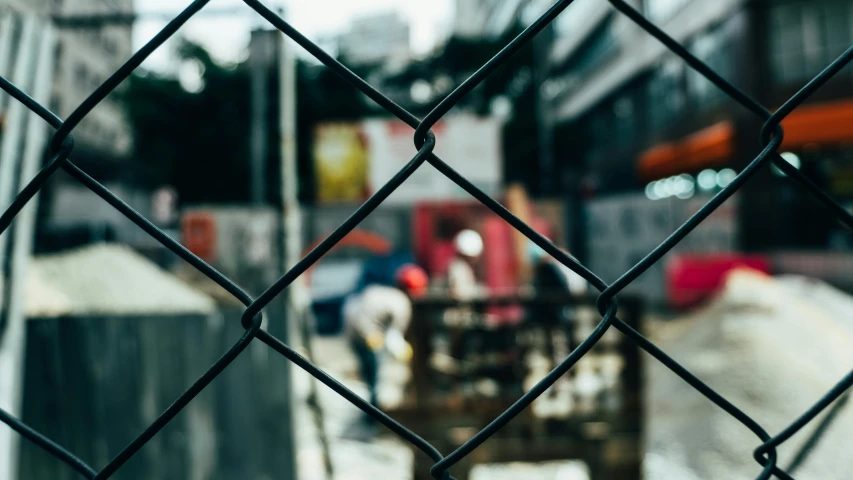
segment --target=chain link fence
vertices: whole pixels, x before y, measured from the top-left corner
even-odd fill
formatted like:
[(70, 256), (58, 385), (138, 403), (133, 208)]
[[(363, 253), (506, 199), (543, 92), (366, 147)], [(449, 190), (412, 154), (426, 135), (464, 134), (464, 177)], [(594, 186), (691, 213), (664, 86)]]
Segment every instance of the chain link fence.
[[(105, 466), (97, 468), (86, 464), (75, 455), (0, 409), (0, 420), (90, 480), (110, 478), (255, 340), (262, 341), (433, 459), (432, 474), (435, 479), (451, 479), (452, 466), (479, 446), (526, 408), (594, 346), (609, 328), (617, 329), (755, 434), (757, 447), (753, 452), (758, 479), (793, 478), (778, 466), (776, 448), (805, 426), (853, 385), (852, 371), (784, 430), (773, 435), (706, 384), (617, 317), (617, 294), (655, 263), (751, 178), (756, 171), (772, 163), (822, 202), (844, 224), (853, 229), (853, 217), (832, 198), (783, 159), (777, 151), (784, 137), (780, 122), (853, 58), (852, 46), (775, 111), (766, 108), (727, 81), (622, 0), (609, 0), (611, 4), (733, 99), (765, 121), (757, 136), (763, 149), (736, 178), (643, 259), (610, 285), (559, 249), (492, 198), (480, 190), (434, 154), (435, 138), (430, 129), (460, 100), (552, 21), (572, 2), (560, 0), (438, 104), (425, 118), (419, 119), (382, 94), (312, 42), (259, 0), (244, 0), (248, 6), (364, 94), (414, 129), (414, 157), (321, 243), (255, 299), (249, 296), (243, 289), (182, 246), (72, 162), (74, 143), (72, 132), (82, 119), (188, 20), (203, 8), (210, 0), (195, 0), (103, 83), (64, 121), (1, 76), (0, 87), (57, 130), (51, 138), (47, 163), (23, 189), (0, 217), (0, 232), (5, 232), (24, 205), (28, 203), (56, 170), (62, 168), (170, 250), (228, 291), (246, 307), (241, 320), (245, 333), (164, 412)], [(365, 218), (419, 168), (435, 168), (561, 262), (579, 274), (600, 292), (597, 303), (602, 318), (593, 332), (550, 373), (487, 426), (454, 451), (442, 453), (412, 431), (367, 402), (262, 328), (260, 311)]]

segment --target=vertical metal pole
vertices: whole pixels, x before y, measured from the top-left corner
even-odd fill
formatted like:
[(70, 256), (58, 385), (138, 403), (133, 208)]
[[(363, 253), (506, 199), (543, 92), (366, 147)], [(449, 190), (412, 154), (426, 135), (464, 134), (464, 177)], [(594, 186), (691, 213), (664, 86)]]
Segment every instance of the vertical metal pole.
[[(296, 124), (295, 61), (294, 54), (283, 34), (276, 32), (273, 37), (277, 42), (277, 57), (278, 65), (280, 130), (282, 207), (282, 262), (285, 270), (291, 268), (299, 259), (301, 248), (301, 222), (297, 188), (296, 135)], [(304, 298), (303, 279), (299, 278), (284, 293), (285, 297), (286, 325), (282, 332), (290, 342), (301, 337), (299, 333), (299, 321), (304, 308), (300, 299)], [(287, 381), (291, 399), (290, 410), (291, 462), (291, 478), (296, 478), (296, 444), (294, 440), (293, 417), (296, 413), (292, 399), (292, 370), (290, 362), (287, 362)], [(285, 12), (279, 12), (283, 17)]]
[(295, 60), (292, 50), (281, 36), (282, 40), (280, 62), (281, 93), (280, 98), (281, 126), (281, 154), (282, 162), (281, 175), (285, 239), (284, 237), (285, 267), (290, 269), (299, 259), (302, 248), (301, 235), (301, 213), (298, 198), (298, 180), (296, 142), (296, 103)]
[[(26, 321), (24, 308), (26, 272), (31, 256), (38, 196), (35, 196), (19, 213), (12, 228), (3, 233), (3, 249), (8, 243), (11, 234), (10, 265), (7, 278), (9, 282), (5, 332), (0, 332), (0, 406), (14, 415), (19, 415), (22, 396), (23, 361), (26, 338)], [(29, 90), (36, 101), (44, 104), (49, 98), (52, 84), (54, 63), (55, 33), (48, 25), (37, 25), (35, 18), (27, 16), (17, 70), (30, 76), (17, 85)], [(14, 160), (20, 159), (18, 178), (5, 181), (5, 187), (17, 190), (37, 173), (44, 149), (46, 138), (46, 123), (35, 114), (16, 115), (10, 119), (17, 125), (15, 135), (6, 138), (2, 160), (6, 165), (5, 172)], [(10, 429), (2, 429), (0, 436), (0, 478), (17, 478), (18, 448), (20, 437)], [(7, 207), (6, 199), (12, 192), (4, 191), (2, 209)], [(10, 152), (5, 150), (9, 144), (18, 147)]]
[(253, 205), (262, 205), (266, 203), (266, 170), (268, 155), (269, 136), (268, 121), (269, 88), (268, 81), (272, 63), (272, 56), (269, 31), (256, 30), (251, 33), (249, 62), (251, 74), (250, 87), (251, 104), (250, 171), (250, 200)]
[[(26, 107), (19, 102), (13, 100), (6, 111), (6, 125), (0, 150), (0, 211), (5, 210), (12, 201), (17, 184), (14, 180), (20, 152), (25, 133)], [(10, 71), (1, 73), (12, 78), (13, 83), (25, 89), (29, 87), (34, 68), (36, 49), (34, 33), (37, 27), (35, 17), (27, 16), (23, 22), (23, 29), (17, 49), (18, 55), (9, 63)], [(6, 273), (5, 268), (9, 240), (12, 228), (0, 235), (0, 315), (4, 309)], [(4, 338), (3, 329), (0, 327), (0, 342)], [(4, 385), (0, 384), (0, 394)], [(0, 407), (7, 407), (0, 402)], [(4, 381), (0, 375), (0, 382)]]
[[(25, 106), (16, 101), (11, 103), (7, 111), (7, 126), (4, 135), (4, 141), (0, 150), (0, 211), (5, 210), (13, 200), (16, 186), (15, 173), (24, 137), (27, 110)], [(17, 58), (14, 62), (14, 67), (11, 73), (13, 83), (25, 89), (30, 85), (34, 75), (37, 43), (35, 34), (37, 27), (35, 18), (31, 16), (25, 17)], [(9, 237), (9, 230), (0, 236), (0, 266), (4, 265)], [(4, 291), (1, 283), (0, 285), (0, 292)], [(2, 303), (0, 303), (0, 310), (2, 310)]]

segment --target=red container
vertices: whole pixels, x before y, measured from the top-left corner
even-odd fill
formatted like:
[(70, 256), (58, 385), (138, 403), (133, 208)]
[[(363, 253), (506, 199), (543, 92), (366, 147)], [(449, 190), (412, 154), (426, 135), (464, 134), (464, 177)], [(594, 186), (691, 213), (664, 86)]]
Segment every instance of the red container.
[(212, 262), (216, 260), (216, 223), (212, 213), (204, 211), (193, 211), (184, 213), (182, 220), (182, 243), (188, 250), (200, 258), (208, 262)]
[(748, 268), (770, 274), (770, 262), (767, 257), (756, 255), (744, 255), (733, 253), (722, 253), (720, 254), (683, 254), (677, 255), (665, 266), (665, 287), (670, 306), (676, 309), (684, 309), (706, 300), (713, 295), (722, 287), (726, 274), (730, 271), (737, 268)]

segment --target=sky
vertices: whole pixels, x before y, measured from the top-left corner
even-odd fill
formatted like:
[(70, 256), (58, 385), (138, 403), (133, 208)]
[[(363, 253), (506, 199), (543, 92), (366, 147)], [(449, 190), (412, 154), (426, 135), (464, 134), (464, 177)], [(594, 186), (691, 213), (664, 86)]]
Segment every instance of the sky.
[[(361, 16), (396, 11), (410, 22), (412, 50), (417, 54), (427, 52), (448, 35), (453, 13), (453, 0), (266, 0), (265, 5), (274, 10), (280, 6), (285, 6), (285, 19), (310, 39), (317, 41), (346, 29), (349, 23)], [(212, 0), (200, 13), (186, 23), (178, 33), (201, 44), (219, 61), (229, 63), (244, 60), (250, 29), (266, 24), (263, 19), (240, 0)], [(134, 25), (134, 50), (138, 49), (164, 26), (166, 22), (158, 16), (144, 17)], [(189, 4), (189, 0), (135, 0), (134, 5), (136, 10), (143, 15), (148, 12), (164, 13), (177, 11)], [(171, 57), (167, 43), (150, 57), (143, 65), (149, 69), (161, 71), (169, 70)], [(234, 15), (203, 15), (205, 11), (228, 10), (235, 8), (245, 13)]]

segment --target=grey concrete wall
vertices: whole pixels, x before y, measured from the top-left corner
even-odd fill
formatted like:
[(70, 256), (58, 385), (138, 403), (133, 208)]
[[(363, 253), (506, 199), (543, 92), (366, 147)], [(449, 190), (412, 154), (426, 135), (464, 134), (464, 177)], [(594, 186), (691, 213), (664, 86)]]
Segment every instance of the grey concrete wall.
[[(29, 320), (28, 329), (23, 420), (99, 470), (141, 432), (244, 333), (239, 321), (239, 309), (211, 315), (74, 317)], [(188, 479), (192, 480), (217, 479), (232, 480), (293, 479), (290, 436), (288, 375), (282, 374), (285, 360), (256, 340), (211, 384), (115, 474), (117, 478), (155, 480)], [(77, 480), (80, 475), (27, 441), (21, 442), (19, 479), (23, 480)]]
[[(219, 349), (219, 334), (214, 324), (222, 319), (192, 316), (103, 317), (73, 317), (50, 319), (32, 319), (28, 322), (22, 420), (65, 447), (96, 469), (102, 468), (148, 425), (215, 360)], [(215, 394), (209, 390), (198, 397), (117, 474), (120, 478), (135, 479), (179, 478), (200, 479), (217, 464), (215, 452), (217, 434), (214, 413)], [(21, 442), (19, 478), (31, 480), (70, 480), (80, 478), (78, 474), (29, 442)]]

